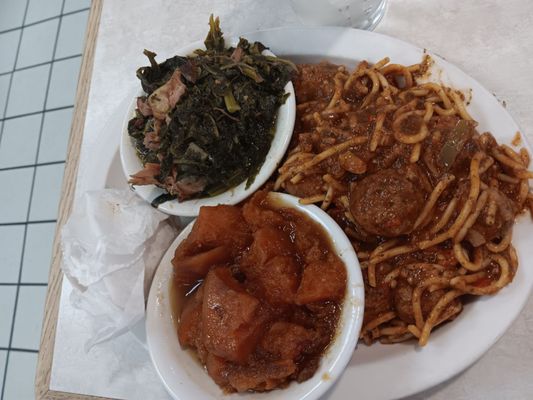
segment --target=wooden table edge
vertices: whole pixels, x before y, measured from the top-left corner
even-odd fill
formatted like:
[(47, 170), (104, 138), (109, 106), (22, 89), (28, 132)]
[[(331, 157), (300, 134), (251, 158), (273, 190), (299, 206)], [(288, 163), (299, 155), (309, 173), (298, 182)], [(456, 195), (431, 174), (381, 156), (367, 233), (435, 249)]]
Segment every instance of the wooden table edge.
[(61, 193), (61, 197), (55, 234), (47, 294), (45, 304), (42, 331), (35, 380), (35, 393), (38, 400), (52, 399), (57, 400), (69, 399), (80, 400), (98, 399), (105, 400), (105, 398), (101, 397), (50, 390), (50, 384), (53, 358), (62, 284), (60, 237), (61, 229), (71, 213), (75, 191), (79, 161), (89, 95), (97, 36), (101, 15), (103, 0), (92, 0), (86, 31), (84, 49), (77, 89), (73, 118), (70, 135)]

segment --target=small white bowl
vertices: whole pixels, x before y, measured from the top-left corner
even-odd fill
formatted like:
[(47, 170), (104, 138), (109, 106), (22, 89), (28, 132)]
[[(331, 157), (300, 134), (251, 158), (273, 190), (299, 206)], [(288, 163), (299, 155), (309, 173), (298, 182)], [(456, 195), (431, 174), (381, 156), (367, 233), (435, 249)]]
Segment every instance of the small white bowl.
[[(235, 205), (258, 190), (269, 178), (273, 174), (284, 155), (290, 142), (295, 122), (296, 112), (295, 92), (290, 80), (285, 87), (285, 91), (289, 96), (283, 105), (279, 108), (275, 124), (275, 131), (271, 146), (263, 164), (257, 174), (253, 183), (246, 189), (246, 181), (216, 196), (204, 198), (188, 200), (180, 202), (173, 200), (158, 205), (159, 210), (168, 214), (182, 216), (197, 216), (201, 206), (215, 206), (221, 204)], [(127, 177), (134, 174), (143, 168), (141, 161), (137, 155), (133, 142), (128, 133), (128, 121), (135, 116), (136, 102), (136, 96), (132, 102), (125, 117), (122, 130), (122, 136), (120, 146), (120, 154), (123, 171)], [(135, 193), (150, 203), (157, 197), (167, 192), (154, 185), (134, 186)], [(187, 55), (199, 48), (205, 48), (204, 43), (199, 41), (177, 51), (177, 54)], [(226, 44), (237, 46), (238, 39), (227, 39)], [(266, 49), (262, 54), (275, 55)], [(144, 91), (140, 90), (138, 96), (145, 95)]]
[(169, 294), (173, 268), (171, 262), (176, 248), (189, 234), (195, 221), (189, 224), (174, 241), (164, 256), (156, 272), (149, 295), (147, 307), (146, 326), (147, 341), (153, 363), (161, 379), (171, 396), (177, 400), (199, 399), (206, 400), (218, 399), (229, 400), (243, 399), (258, 400), (308, 400), (317, 399), (326, 392), (341, 375), (351, 358), (357, 343), (363, 320), (364, 304), (364, 285), (359, 263), (351, 243), (341, 229), (329, 215), (315, 205), (301, 205), (298, 198), (285, 194), (271, 192), (269, 195), (283, 205), (298, 210), (319, 224), (328, 234), (336, 253), (346, 265), (347, 273), (347, 289), (336, 334), (322, 358), (318, 369), (310, 379), (301, 383), (292, 382), (288, 387), (263, 393), (224, 394), (190, 352), (182, 349), (179, 343), (175, 325), (171, 313)]

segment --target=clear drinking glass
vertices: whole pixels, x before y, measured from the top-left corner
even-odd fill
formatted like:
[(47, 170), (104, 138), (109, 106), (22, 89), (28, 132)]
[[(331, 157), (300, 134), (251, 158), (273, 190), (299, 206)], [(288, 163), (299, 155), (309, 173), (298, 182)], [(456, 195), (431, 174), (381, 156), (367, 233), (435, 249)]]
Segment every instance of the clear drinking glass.
[(291, 0), (292, 8), (304, 24), (317, 25), (326, 25), (347, 26), (361, 29), (372, 30), (379, 23), (385, 12), (387, 0)]

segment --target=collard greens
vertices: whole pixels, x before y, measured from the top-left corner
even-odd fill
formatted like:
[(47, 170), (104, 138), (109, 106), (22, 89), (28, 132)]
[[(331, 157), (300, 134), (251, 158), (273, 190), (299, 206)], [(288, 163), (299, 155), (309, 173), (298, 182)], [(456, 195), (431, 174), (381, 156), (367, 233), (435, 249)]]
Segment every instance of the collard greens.
[(161, 63), (155, 61), (156, 54), (145, 50), (151, 65), (139, 68), (137, 75), (146, 94), (138, 99), (136, 116), (129, 121), (128, 130), (145, 168), (130, 178), (132, 185), (154, 184), (165, 189), (168, 194), (161, 197), (158, 202), (176, 198), (181, 201), (188, 199), (216, 195), (245, 181), (250, 185), (264, 161), (270, 148), (277, 111), (286, 99), (284, 88), (297, 68), (290, 62), (279, 58), (261, 54), (265, 48), (260, 42), (250, 43), (242, 37), (237, 46), (226, 48), (218, 18), (210, 17), (210, 30), (205, 41), (205, 50), (196, 50), (192, 56), (175, 56)]

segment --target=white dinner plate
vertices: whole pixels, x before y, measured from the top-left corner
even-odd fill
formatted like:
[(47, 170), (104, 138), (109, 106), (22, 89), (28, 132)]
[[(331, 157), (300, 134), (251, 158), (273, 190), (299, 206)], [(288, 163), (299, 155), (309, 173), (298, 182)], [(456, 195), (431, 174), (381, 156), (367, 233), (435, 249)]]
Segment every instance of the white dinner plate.
[[(503, 334), (523, 308), (533, 285), (533, 247), (530, 242), (533, 235), (533, 225), (527, 213), (519, 218), (514, 230), (513, 243), (518, 252), (520, 265), (513, 282), (495, 295), (479, 298), (465, 306), (464, 310), (457, 319), (433, 332), (427, 345), (420, 349), (414, 341), (400, 344), (388, 345), (375, 344), (369, 347), (359, 344), (343, 376), (325, 398), (341, 400), (355, 398), (359, 399), (386, 400), (395, 399), (419, 392), (446, 380), (459, 373), (481, 357)], [(351, 68), (362, 59), (373, 63), (388, 55), (393, 63), (410, 64), (419, 63), (424, 54), (423, 50), (407, 43), (381, 34), (345, 28), (285, 28), (244, 34), (250, 40), (258, 40), (264, 43), (277, 55), (298, 62), (314, 62), (325, 60), (346, 64)], [(475, 80), (450, 63), (431, 53), (435, 63), (431, 80), (439, 81), (465, 91), (472, 90), (472, 100), (467, 110), (479, 124), (479, 132), (490, 131), (499, 142), (509, 144), (519, 128), (507, 112), (492, 95)]]

